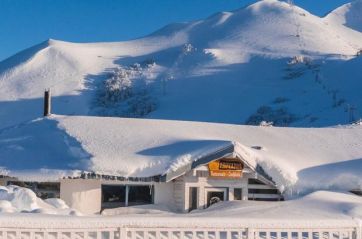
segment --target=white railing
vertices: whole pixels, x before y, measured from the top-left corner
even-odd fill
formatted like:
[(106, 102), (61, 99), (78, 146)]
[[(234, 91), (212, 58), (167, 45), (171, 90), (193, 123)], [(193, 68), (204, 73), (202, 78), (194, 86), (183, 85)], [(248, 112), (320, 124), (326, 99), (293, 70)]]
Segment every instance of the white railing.
[(131, 227), (125, 227), (105, 228), (81, 229), (72, 229), (58, 228), (54, 229), (38, 228), (0, 228), (0, 238), (3, 239), (187, 239), (275, 239), (362, 239), (361, 234), (362, 230), (361, 226), (346, 228), (315, 228), (277, 229), (249, 228), (171, 228)]

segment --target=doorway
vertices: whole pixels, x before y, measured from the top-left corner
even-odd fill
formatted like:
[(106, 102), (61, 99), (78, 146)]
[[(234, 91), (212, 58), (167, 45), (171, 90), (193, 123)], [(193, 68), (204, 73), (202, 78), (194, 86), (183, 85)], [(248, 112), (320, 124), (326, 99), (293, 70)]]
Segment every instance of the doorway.
[(207, 188), (206, 187), (205, 192), (206, 207), (210, 207), (212, 205), (221, 201), (226, 201), (227, 199), (227, 188)]
[(196, 187), (190, 187), (189, 190), (189, 212), (193, 210), (197, 209), (198, 205), (198, 188)]

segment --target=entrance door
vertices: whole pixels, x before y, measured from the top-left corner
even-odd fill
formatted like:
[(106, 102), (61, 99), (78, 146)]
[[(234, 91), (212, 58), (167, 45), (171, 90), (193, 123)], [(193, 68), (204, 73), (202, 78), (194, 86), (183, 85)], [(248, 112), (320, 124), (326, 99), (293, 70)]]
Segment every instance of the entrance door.
[(207, 206), (208, 207), (218, 202), (227, 200), (227, 188), (206, 188), (205, 190), (205, 194), (206, 198)]
[(195, 209), (197, 209), (197, 189), (199, 188), (195, 187), (190, 187), (189, 190), (189, 212)]

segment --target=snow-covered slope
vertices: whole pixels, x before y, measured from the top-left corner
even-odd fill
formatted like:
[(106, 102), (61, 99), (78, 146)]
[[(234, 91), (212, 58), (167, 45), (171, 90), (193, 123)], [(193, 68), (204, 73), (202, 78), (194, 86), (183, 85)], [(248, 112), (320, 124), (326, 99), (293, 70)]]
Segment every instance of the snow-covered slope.
[[(356, 78), (346, 78), (347, 73), (343, 74), (343, 83), (334, 76), (334, 67), (324, 67), (335, 63), (349, 65), (349, 61), (362, 46), (362, 34), (341, 25), (330, 23), (301, 9), (276, 0), (264, 0), (247, 7), (231, 12), (218, 13), (206, 19), (189, 23), (172, 24), (144, 38), (128, 42), (79, 44), (50, 40), (28, 49), (0, 63), (0, 128), (31, 120), (41, 116), (43, 90), (51, 87), (53, 95), (53, 112), (58, 114), (73, 115), (102, 115), (147, 117), (151, 118), (219, 122), (239, 124), (257, 124), (262, 120), (274, 121), (278, 125), (305, 126), (321, 126), (341, 124), (348, 122), (349, 116), (345, 111), (348, 104), (358, 109), (362, 108), (362, 103), (359, 94), (360, 88), (355, 87)], [(128, 88), (123, 87), (119, 81), (111, 81), (104, 86), (105, 80), (111, 78), (113, 70), (118, 67), (124, 68), (118, 74), (127, 79)], [(356, 73), (360, 72), (360, 64), (350, 63)], [(338, 100), (333, 92), (339, 91), (342, 86), (344, 91), (338, 94)], [(356, 118), (360, 112), (355, 111)], [(322, 76), (330, 76), (322, 80)]]
[[(241, 155), (251, 164), (259, 164), (273, 179), (281, 189), (304, 192), (326, 189), (350, 190), (362, 187), (362, 126), (334, 128), (288, 128), (245, 126), (192, 122), (139, 119), (126, 119), (110, 117), (72, 116), (54, 116), (49, 119), (41, 119), (0, 131), (0, 164), (2, 168), (1, 174), (7, 174), (28, 180), (53, 180), (70, 175), (78, 176), (81, 171), (90, 171), (108, 175), (131, 177), (144, 177), (160, 175), (173, 171), (196, 160), (207, 152), (212, 152), (232, 142), (237, 145)], [(263, 150), (256, 150), (252, 146), (260, 146)]]
[(338, 8), (327, 15), (326, 18), (327, 21), (333, 24), (342, 24), (358, 31), (362, 32), (362, 1), (360, 0), (354, 0), (353, 2), (349, 3), (346, 4)]

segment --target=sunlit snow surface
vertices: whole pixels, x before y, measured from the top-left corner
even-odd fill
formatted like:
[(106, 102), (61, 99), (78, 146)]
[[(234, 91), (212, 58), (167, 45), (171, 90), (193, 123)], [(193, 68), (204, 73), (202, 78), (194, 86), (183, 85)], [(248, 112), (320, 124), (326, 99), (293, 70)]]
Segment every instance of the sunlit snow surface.
[[(14, 213), (10, 214), (6, 213), (0, 213), (0, 226), (8, 228), (13, 228), (26, 226), (28, 228), (55, 228), (59, 227), (64, 228), (97, 228), (101, 226), (111, 227), (126, 226), (149, 227), (162, 227), (166, 225), (169, 227), (184, 228), (193, 228), (196, 226), (200, 228), (213, 228), (224, 227), (245, 228), (249, 227), (272, 228), (303, 228), (325, 228), (356, 227), (362, 217), (362, 201), (360, 197), (350, 194), (334, 192), (319, 191), (298, 199), (281, 202), (267, 202), (245, 201), (222, 202), (214, 205), (205, 210), (199, 210), (193, 211), (189, 214), (182, 214), (174, 213), (168, 209), (158, 205), (150, 205), (138, 206), (109, 210), (102, 216), (89, 215), (71, 216), (61, 213), (62, 211), (58, 209), (58, 214), (50, 211), (52, 210), (44, 210), (26, 214)], [(64, 212), (70, 209), (63, 209)]]
[[(330, 189), (350, 190), (362, 187), (362, 129), (360, 125), (331, 128), (291, 128), (240, 126), (235, 125), (192, 122), (139, 119), (127, 119), (107, 117), (75, 116), (53, 116), (48, 119), (40, 119), (12, 128), (0, 131), (0, 161), (3, 173), (29, 180), (56, 180), (61, 176), (78, 175), (82, 171), (90, 171), (106, 175), (146, 177), (165, 174), (170, 171), (174, 171), (186, 164), (196, 160), (202, 156), (231, 144), (235, 144), (235, 150), (252, 165), (260, 165), (273, 179), (281, 189), (289, 190), (293, 194), (305, 193), (313, 190)], [(253, 149), (252, 146), (261, 146), (262, 150)]]
[[(172, 24), (146, 37), (131, 41), (110, 43), (91, 43), (81, 44), (50, 40), (28, 49), (0, 63), (0, 128), (2, 128), (35, 119), (42, 115), (43, 93), (45, 88), (52, 88), (53, 113), (65, 115), (98, 115), (107, 111), (109, 115), (117, 116), (117, 108), (109, 112), (96, 104), (98, 90), (113, 69), (120, 66), (127, 67), (133, 64), (151, 60), (155, 61), (155, 67), (144, 73), (144, 81), (152, 87), (150, 91), (157, 104), (156, 109), (145, 117), (157, 119), (169, 119), (244, 124), (248, 122), (249, 117), (256, 113), (260, 107), (267, 106), (277, 111), (282, 110), (294, 117), (289, 126), (310, 127), (328, 126), (348, 123), (350, 119), (348, 111), (349, 105), (355, 107), (354, 118), (361, 117), (362, 102), (360, 97), (361, 85), (361, 58), (355, 58), (356, 53), (362, 48), (362, 33), (348, 28), (337, 22), (318, 17), (298, 7), (291, 7), (286, 3), (273, 0), (266, 0), (232, 12), (224, 12), (213, 15), (206, 19), (188, 23)], [(288, 61), (297, 56), (303, 56), (312, 61), (307, 65), (303, 64), (289, 65)]]

